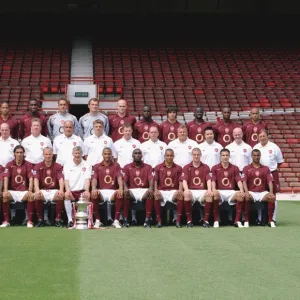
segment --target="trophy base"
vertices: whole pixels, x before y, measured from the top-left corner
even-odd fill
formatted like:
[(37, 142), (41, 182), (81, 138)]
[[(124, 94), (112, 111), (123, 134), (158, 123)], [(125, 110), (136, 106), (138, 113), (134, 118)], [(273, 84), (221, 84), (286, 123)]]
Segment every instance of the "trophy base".
[(76, 224), (76, 225), (75, 229), (84, 230), (89, 229), (87, 224)]

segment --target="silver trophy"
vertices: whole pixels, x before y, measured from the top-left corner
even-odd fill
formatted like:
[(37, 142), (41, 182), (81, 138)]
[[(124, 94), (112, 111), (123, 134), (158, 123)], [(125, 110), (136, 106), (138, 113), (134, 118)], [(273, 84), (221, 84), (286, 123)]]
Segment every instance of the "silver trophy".
[(91, 228), (91, 224), (90, 223), (92, 215), (91, 214), (91, 207), (92, 203), (84, 199), (83, 194), (81, 194), (79, 200), (76, 204), (77, 208), (77, 210), (75, 210), (75, 218), (76, 222), (74, 227), (76, 228), (74, 229), (80, 229), (82, 230)]

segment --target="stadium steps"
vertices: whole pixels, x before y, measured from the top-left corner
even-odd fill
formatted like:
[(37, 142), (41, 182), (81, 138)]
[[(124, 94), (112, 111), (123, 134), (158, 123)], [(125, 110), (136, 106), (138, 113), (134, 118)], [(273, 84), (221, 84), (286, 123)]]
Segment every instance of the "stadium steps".
[(75, 38), (72, 45), (71, 64), (71, 77), (85, 78), (85, 77), (89, 78), (93, 78), (93, 53), (92, 44), (90, 40), (86, 38)]

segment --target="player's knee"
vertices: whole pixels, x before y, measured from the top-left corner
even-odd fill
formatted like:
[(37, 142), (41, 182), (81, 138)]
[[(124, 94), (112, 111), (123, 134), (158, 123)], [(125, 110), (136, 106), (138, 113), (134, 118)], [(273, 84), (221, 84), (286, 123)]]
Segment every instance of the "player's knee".
[(184, 199), (185, 201), (189, 201), (192, 200), (192, 193), (189, 191), (184, 191)]
[(206, 202), (212, 202), (213, 201), (213, 197), (206, 196), (203, 201)]

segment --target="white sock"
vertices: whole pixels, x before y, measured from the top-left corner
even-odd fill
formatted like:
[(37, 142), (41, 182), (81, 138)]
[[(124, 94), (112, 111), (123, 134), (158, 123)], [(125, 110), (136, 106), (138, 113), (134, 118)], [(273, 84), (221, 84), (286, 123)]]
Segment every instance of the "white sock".
[(111, 211), (111, 203), (109, 202), (107, 202), (107, 220), (112, 220)]
[(121, 211), (119, 219), (121, 221), (123, 221), (124, 217), (123, 219), (123, 211)]
[(48, 221), (48, 207), (44, 208), (44, 220), (47, 221)]
[(25, 211), (25, 220), (28, 220), (28, 213), (26, 208)]
[(173, 212), (173, 220), (177, 220), (177, 209), (174, 209)]
[(275, 221), (276, 221), (277, 209), (278, 209), (277, 205), (278, 205), (277, 201), (275, 201), (275, 207), (273, 215), (273, 218), (271, 218)]
[(14, 218), (16, 215), (16, 210), (15, 209), (11, 209), (10, 214), (11, 212), (11, 218)]
[(131, 210), (132, 216), (132, 220), (136, 220), (136, 210)]
[(72, 207), (71, 200), (65, 200), (64, 203), (65, 209), (67, 214), (68, 220), (68, 222), (72, 222), (73, 221), (72, 216)]

